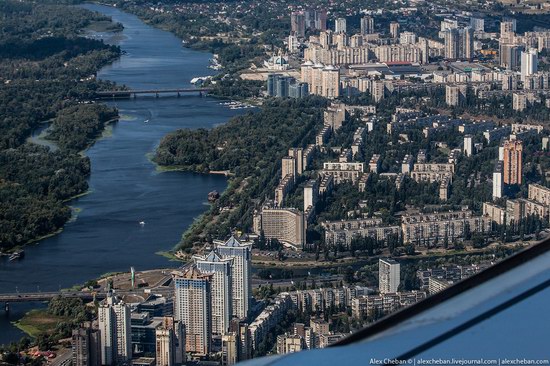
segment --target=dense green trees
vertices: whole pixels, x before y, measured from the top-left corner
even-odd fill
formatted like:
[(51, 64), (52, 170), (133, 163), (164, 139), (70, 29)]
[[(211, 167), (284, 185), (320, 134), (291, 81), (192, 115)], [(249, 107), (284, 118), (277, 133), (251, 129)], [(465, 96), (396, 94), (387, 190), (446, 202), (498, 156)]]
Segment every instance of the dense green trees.
[(52, 122), (52, 130), (48, 137), (56, 141), (61, 148), (75, 150), (82, 150), (90, 146), (101, 133), (104, 129), (105, 123), (118, 117), (118, 115), (116, 111), (103, 105), (93, 104), (86, 104), (82, 105), (78, 105), (63, 109)]
[[(287, 154), (290, 147), (302, 147), (313, 141), (315, 133), (322, 125), (322, 108), (327, 104), (325, 99), (313, 96), (300, 100), (284, 99), (274, 99), (266, 102), (260, 111), (233, 118), (228, 123), (210, 130), (180, 130), (166, 136), (161, 142), (154, 159), (159, 165), (174, 166), (187, 170), (206, 172), (213, 170), (229, 170), (233, 174), (229, 187), (219, 200), (205, 216), (188, 231), (184, 239), (185, 246), (189, 247), (195, 241), (201, 239), (198, 235), (204, 231), (208, 237), (222, 237), (228, 234), (230, 229), (235, 227), (248, 229), (251, 225), (252, 212), (257, 198), (271, 195), (280, 177), (281, 158)], [(221, 207), (232, 207), (231, 211), (225, 214), (213, 225), (208, 224)]]
[[(89, 160), (77, 152), (88, 147), (101, 132), (106, 121), (115, 117), (117, 112), (100, 105), (84, 104), (103, 83), (96, 80), (94, 76), (99, 68), (119, 56), (120, 50), (116, 47), (108, 46), (99, 41), (80, 37), (80, 33), (93, 22), (110, 20), (105, 17), (82, 9), (64, 6), (11, 1), (0, 2), (0, 17), (2, 24), (0, 31), (0, 125), (0, 251), (22, 244), (58, 230), (70, 217), (70, 209), (63, 203), (69, 198), (86, 191), (88, 187), (87, 180), (90, 170)], [(25, 142), (32, 131), (45, 121), (53, 120), (50, 137), (58, 143), (60, 149), (56, 151)]]

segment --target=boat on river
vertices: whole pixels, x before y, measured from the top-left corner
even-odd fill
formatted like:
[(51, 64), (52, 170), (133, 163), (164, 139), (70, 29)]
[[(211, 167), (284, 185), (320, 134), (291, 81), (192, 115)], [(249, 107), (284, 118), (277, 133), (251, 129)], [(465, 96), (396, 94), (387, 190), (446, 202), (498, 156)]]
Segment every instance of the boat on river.
[(23, 258), (24, 256), (24, 252), (22, 249), (11, 254), (8, 259), (10, 261), (18, 260)]

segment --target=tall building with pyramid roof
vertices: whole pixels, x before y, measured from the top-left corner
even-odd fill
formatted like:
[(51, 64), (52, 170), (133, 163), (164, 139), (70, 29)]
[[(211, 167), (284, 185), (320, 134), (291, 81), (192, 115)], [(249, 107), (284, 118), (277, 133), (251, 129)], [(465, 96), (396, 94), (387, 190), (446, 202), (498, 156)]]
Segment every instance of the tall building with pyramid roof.
[(232, 315), (240, 319), (247, 318), (250, 307), (250, 302), (252, 294), (251, 287), (251, 254), (252, 244), (242, 242), (233, 236), (226, 241), (215, 241), (216, 247), (216, 252), (224, 259), (231, 259), (231, 279)]
[(218, 335), (222, 335), (227, 332), (229, 327), (232, 316), (232, 283), (231, 266), (233, 259), (229, 258), (223, 259), (216, 251), (212, 250), (209, 254), (204, 257), (198, 256), (194, 257), (197, 268), (203, 273), (212, 275), (211, 294), (212, 322), (212, 333)]

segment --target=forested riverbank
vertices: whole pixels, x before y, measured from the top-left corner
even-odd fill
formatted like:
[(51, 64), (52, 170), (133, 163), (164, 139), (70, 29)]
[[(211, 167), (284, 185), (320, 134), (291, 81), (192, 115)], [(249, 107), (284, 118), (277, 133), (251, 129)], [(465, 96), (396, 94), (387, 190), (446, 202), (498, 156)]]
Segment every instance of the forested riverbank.
[[(95, 91), (109, 84), (95, 79), (96, 71), (120, 56), (120, 49), (83, 36), (87, 28), (97, 23), (111, 22), (109, 18), (83, 9), (51, 4), (41, 4), (8, 0), (0, 3), (0, 19), (2, 25), (0, 39), (0, 136), (0, 251), (5, 251), (24, 244), (59, 230), (71, 216), (70, 210), (64, 201), (87, 190), (90, 167), (89, 159), (80, 155), (80, 151), (90, 146), (103, 130), (106, 123), (118, 116), (116, 110), (101, 105), (87, 104)], [(55, 141), (60, 148), (55, 151), (26, 142), (32, 131), (43, 121), (53, 119), (51, 131), (47, 138)], [(112, 29), (121, 29), (120, 25), (113, 24)]]
[(290, 147), (304, 147), (314, 139), (315, 132), (322, 126), (322, 108), (326, 106), (327, 101), (323, 98), (313, 96), (297, 100), (271, 100), (266, 102), (260, 111), (233, 118), (227, 123), (210, 130), (180, 130), (166, 136), (161, 142), (154, 159), (159, 165), (175, 167), (188, 171), (203, 172), (226, 170), (231, 172), (229, 186), (217, 202), (186, 231), (178, 247), (190, 252), (193, 244), (227, 235), (231, 229), (246, 229), (251, 227), (252, 215), (257, 199), (270, 194), (279, 181), (280, 159), (287, 154)]

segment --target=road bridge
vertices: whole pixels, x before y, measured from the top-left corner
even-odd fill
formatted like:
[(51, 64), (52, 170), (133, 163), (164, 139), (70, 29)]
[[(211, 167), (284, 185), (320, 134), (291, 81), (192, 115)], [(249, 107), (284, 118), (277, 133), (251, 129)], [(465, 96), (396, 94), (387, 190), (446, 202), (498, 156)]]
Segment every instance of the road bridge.
[(202, 96), (203, 94), (207, 93), (213, 89), (209, 88), (173, 88), (171, 89), (141, 89), (117, 90), (97, 91), (95, 94), (96, 98), (101, 99), (124, 99), (135, 98), (139, 95), (153, 95), (157, 97), (163, 94), (174, 94), (178, 96), (178, 97), (182, 95), (180, 94), (197, 93)]

